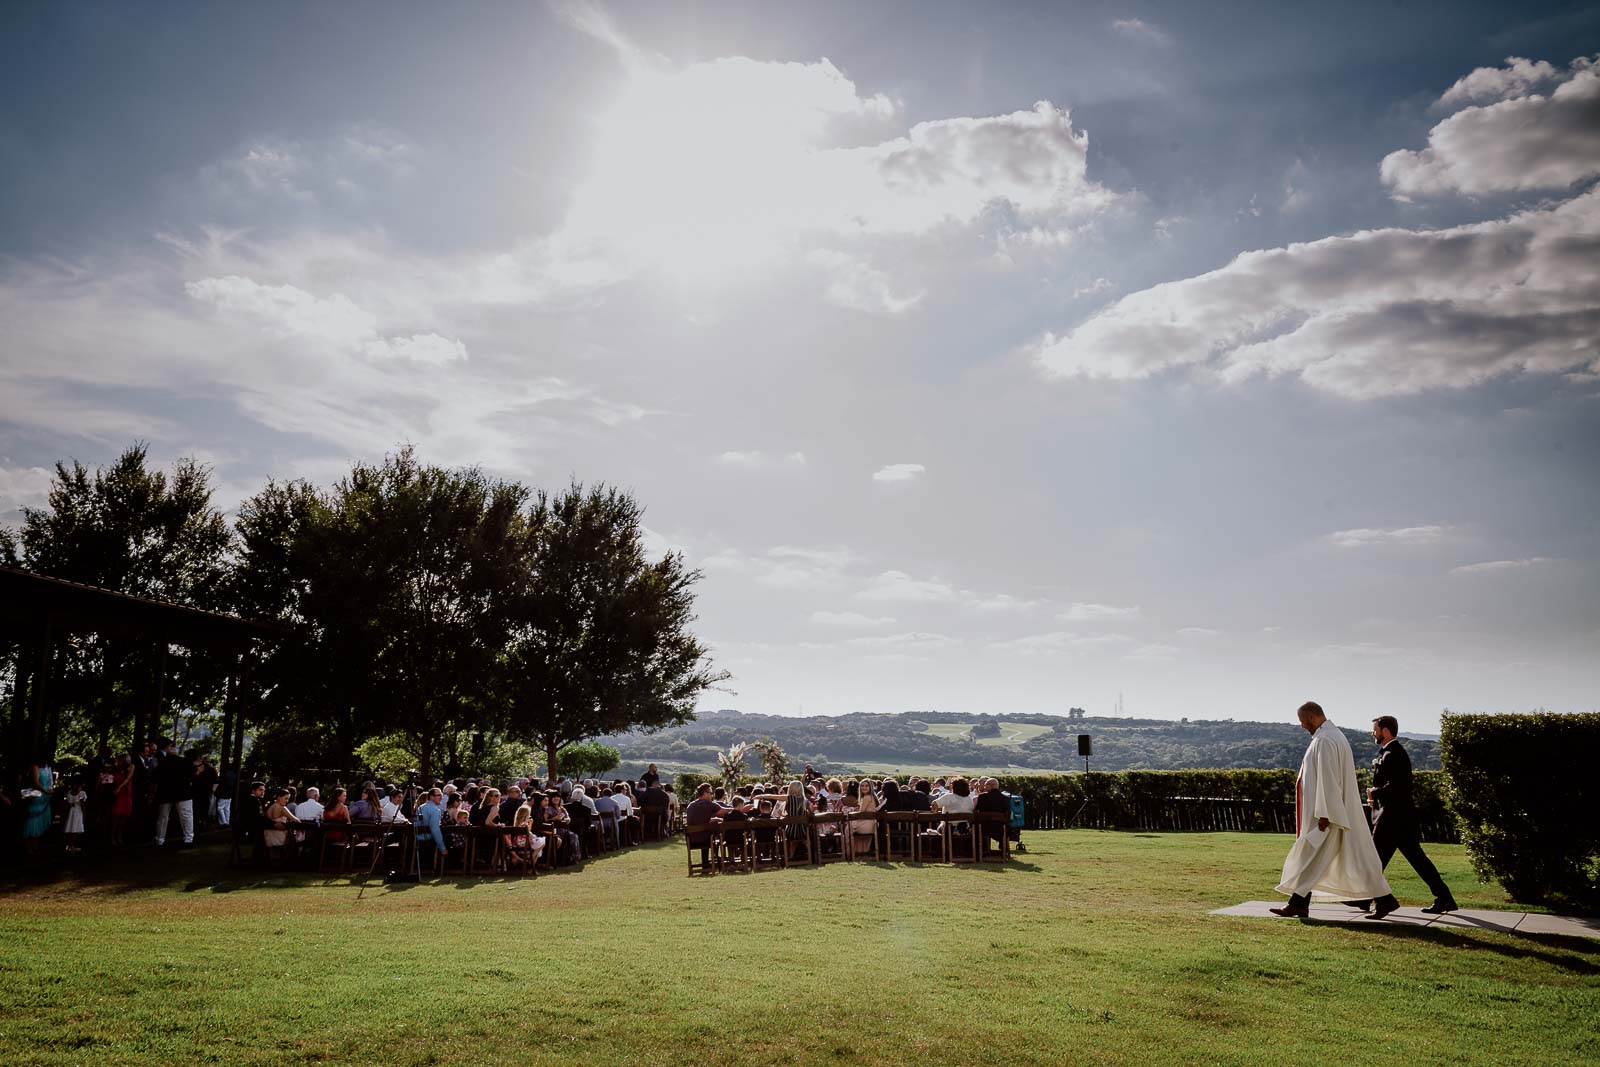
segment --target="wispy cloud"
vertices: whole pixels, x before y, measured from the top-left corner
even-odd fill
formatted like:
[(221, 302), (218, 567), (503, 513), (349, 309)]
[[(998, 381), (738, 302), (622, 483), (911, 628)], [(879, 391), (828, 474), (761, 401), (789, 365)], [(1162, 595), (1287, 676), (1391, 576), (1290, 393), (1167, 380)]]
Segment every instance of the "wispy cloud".
[(1172, 43), (1170, 35), (1151, 22), (1137, 17), (1116, 19), (1110, 24), (1113, 31), (1129, 37), (1163, 45)]
[(1360, 528), (1338, 531), (1327, 535), (1327, 540), (1340, 548), (1357, 548), (1382, 545), (1428, 545), (1440, 543), (1450, 532), (1451, 527), (1444, 525), (1426, 525), (1419, 526), (1392, 528)]
[(881, 483), (900, 483), (912, 481), (923, 475), (926, 471), (926, 467), (918, 463), (899, 463), (885, 466), (876, 471), (872, 476), (873, 481)]
[(810, 615), (810, 622), (830, 626), (857, 628), (864, 628), (892, 624), (897, 620), (891, 616), (868, 616), (860, 613), (848, 611), (840, 612), (817, 610)]
[(1548, 558), (1540, 557), (1489, 561), (1453, 567), (1451, 574), (1473, 574), (1492, 573), (1525, 569), (1550, 562)]
[(1127, 620), (1137, 617), (1140, 612), (1139, 606), (1122, 606), (1082, 602), (1073, 602), (1066, 610), (1056, 614), (1056, 620), (1064, 622), (1105, 622), (1115, 620)]

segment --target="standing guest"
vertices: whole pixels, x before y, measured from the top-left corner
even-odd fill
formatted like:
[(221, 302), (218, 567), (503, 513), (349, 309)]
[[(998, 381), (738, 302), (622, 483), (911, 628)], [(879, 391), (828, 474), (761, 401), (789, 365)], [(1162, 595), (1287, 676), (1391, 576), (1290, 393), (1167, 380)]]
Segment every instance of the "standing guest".
[(229, 766), (220, 773), (216, 789), (216, 805), (218, 825), (224, 827), (230, 826), (234, 797), (238, 787), (238, 772), (235, 767)]
[(661, 778), (656, 764), (650, 763), (647, 768), (646, 772), (641, 776), (640, 781), (647, 789), (660, 784)]
[(1414, 802), (1412, 765), (1406, 750), (1398, 738), (1398, 722), (1394, 716), (1380, 716), (1372, 721), (1374, 741), (1380, 746), (1380, 754), (1374, 761), (1373, 784), (1366, 793), (1375, 811), (1372, 835), (1381, 865), (1385, 868), (1396, 850), (1400, 851), (1434, 895), (1433, 904), (1420, 910), (1427, 914), (1437, 915), (1457, 910), (1458, 906), (1450, 890), (1421, 846), (1419, 821)]
[(212, 821), (215, 802), (215, 789), (219, 777), (204, 755), (197, 757), (193, 763), (193, 775), (190, 782), (190, 789), (194, 819), (197, 825), (208, 824)]
[(709, 866), (712, 835), (711, 827), (722, 815), (724, 809), (714, 798), (714, 789), (710, 783), (703, 783), (698, 786), (695, 799), (690, 802), (685, 814), (686, 822), (690, 826), (707, 828), (691, 832), (686, 839), (689, 847), (699, 847), (701, 867)]
[(640, 806), (643, 812), (644, 825), (648, 826), (653, 820), (658, 820), (665, 833), (670, 829), (670, 813), (673, 800), (658, 782), (648, 785), (640, 799)]
[(301, 822), (321, 822), (325, 815), (325, 807), (320, 801), (320, 790), (314, 786), (307, 786), (304, 792), (304, 799), (294, 807), (294, 813)]
[(112, 757), (110, 747), (103, 744), (90, 767), (91, 781), (89, 811), (89, 820), (91, 831), (97, 840), (109, 842), (113, 807), (115, 798), (116, 760)]
[(135, 773), (131, 757), (124, 755), (117, 760), (111, 809), (110, 841), (113, 847), (124, 847), (126, 828), (133, 811)]
[(155, 831), (155, 845), (164, 847), (172, 816), (176, 814), (183, 846), (192, 846), (194, 835), (193, 798), (191, 784), (194, 773), (193, 762), (179, 755), (177, 741), (164, 738), (161, 747), (164, 753), (156, 770), (156, 791), (157, 809)]
[(1296, 782), (1297, 838), (1285, 861), (1278, 891), (1291, 897), (1285, 906), (1269, 909), (1279, 916), (1307, 918), (1313, 894), (1338, 901), (1373, 899), (1376, 904), (1370, 918), (1382, 919), (1399, 907), (1386, 880), (1372, 836), (1368, 833), (1349, 743), (1316, 702), (1306, 702), (1296, 712), (1301, 725), (1311, 736)]
[(80, 778), (75, 777), (68, 787), (64, 798), (69, 806), (63, 830), (65, 841), (65, 850), (70, 853), (81, 852), (81, 843), (85, 830), (84, 807), (90, 797)]
[(47, 759), (41, 758), (31, 763), (25, 773), (21, 790), (23, 823), (22, 834), (28, 855), (37, 855), (40, 840), (48, 833), (52, 820), (51, 806), (55, 784), (55, 777)]
[(264, 840), (266, 793), (265, 782), (255, 781), (250, 784), (249, 791), (240, 801), (241, 811), (235, 813), (234, 823), (236, 835), (247, 837), (251, 843), (253, 860), (258, 863), (267, 858), (267, 848)]

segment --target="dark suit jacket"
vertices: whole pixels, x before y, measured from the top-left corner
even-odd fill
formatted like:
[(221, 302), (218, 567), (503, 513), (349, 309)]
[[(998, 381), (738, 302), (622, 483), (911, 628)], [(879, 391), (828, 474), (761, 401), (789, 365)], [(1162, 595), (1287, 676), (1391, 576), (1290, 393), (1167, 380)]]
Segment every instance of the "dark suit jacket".
[(928, 812), (932, 810), (931, 796), (916, 789), (911, 790), (902, 790), (900, 795), (902, 799), (901, 810), (909, 811)]
[(1373, 764), (1372, 785), (1375, 791), (1375, 824), (1380, 823), (1391, 832), (1416, 832), (1417, 816), (1412, 793), (1412, 767), (1409, 755), (1396, 738), (1385, 745)]

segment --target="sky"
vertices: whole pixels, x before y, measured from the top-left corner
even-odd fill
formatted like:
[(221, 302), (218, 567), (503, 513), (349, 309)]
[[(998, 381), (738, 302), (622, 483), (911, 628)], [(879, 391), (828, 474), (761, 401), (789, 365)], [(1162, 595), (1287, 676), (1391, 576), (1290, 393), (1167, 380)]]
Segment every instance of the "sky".
[(1594, 710), (1600, 681), (1600, 12), (1593, 4), (593, 4), (7, 5), (0, 47), (0, 522), (41, 503), (56, 459), (105, 464), (136, 439), (162, 464), (190, 455), (210, 465), (226, 511), (274, 476), (331, 484), (351, 465), (414, 443), (421, 458), (558, 490), (572, 480), (620, 485), (642, 502), (652, 552), (679, 551), (701, 572), (698, 631), (733, 679), (701, 705), (780, 714), (911, 711), (1030, 712), (1279, 720), (1309, 698), (1349, 725), (1393, 713), (1407, 730), (1435, 731), (1441, 711)]

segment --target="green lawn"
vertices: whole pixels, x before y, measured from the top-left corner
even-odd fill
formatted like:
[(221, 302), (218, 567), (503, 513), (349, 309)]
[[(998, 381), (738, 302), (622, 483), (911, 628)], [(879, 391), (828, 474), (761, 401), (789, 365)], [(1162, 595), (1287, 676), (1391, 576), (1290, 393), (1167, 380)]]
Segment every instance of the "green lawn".
[[(8, 886), (0, 926), (0, 1063), (91, 1062), (605, 1064), (929, 1063), (1566, 1064), (1600, 1061), (1600, 945), (1590, 940), (1214, 917), (1208, 909), (1271, 895), (1288, 838), (1268, 835), (1192, 835), (1059, 831), (1025, 833), (1028, 849), (1008, 869), (864, 864), (688, 880), (678, 842), (603, 857), (582, 870), (526, 880), (458, 880), (393, 889), (307, 874), (258, 878), (226, 871), (214, 846), (166, 858), (147, 855), (115, 877)], [(1502, 892), (1470, 880), (1460, 847), (1429, 846), (1464, 906), (1506, 906)], [(1390, 868), (1403, 901), (1425, 902), (1423, 888), (1400, 859)]]

